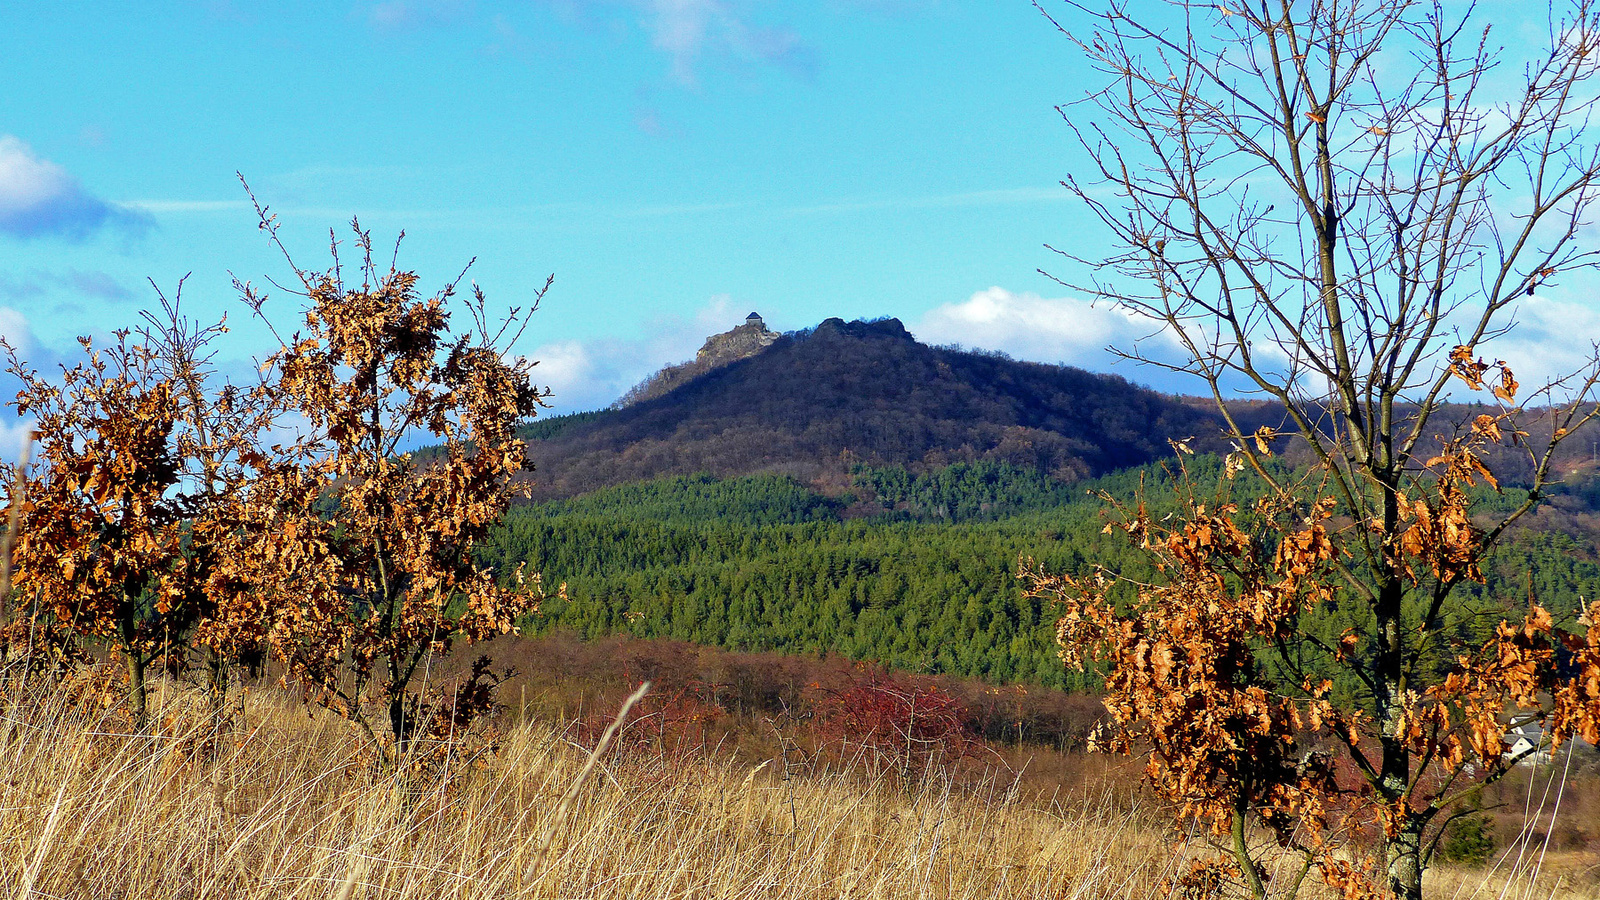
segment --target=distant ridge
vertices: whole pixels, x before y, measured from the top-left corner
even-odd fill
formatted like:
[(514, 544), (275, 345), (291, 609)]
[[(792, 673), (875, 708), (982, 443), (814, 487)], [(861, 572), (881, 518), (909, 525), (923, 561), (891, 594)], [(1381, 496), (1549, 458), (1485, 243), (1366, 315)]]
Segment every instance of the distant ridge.
[(1218, 417), (1196, 404), (1170, 398), (1117, 377), (1069, 367), (1016, 361), (1002, 355), (931, 347), (917, 342), (897, 319), (847, 322), (832, 317), (812, 329), (776, 336), (753, 315), (747, 323), (709, 340), (696, 361), (666, 370), (632, 391), (617, 408), (599, 413), (557, 418), (528, 426), (536, 496), (550, 498), (669, 475), (708, 473), (723, 477), (765, 472), (788, 474), (819, 486), (845, 488), (854, 463), (928, 469), (960, 461), (997, 460), (1038, 469), (1067, 481), (1170, 456), (1168, 440), (1219, 433)]

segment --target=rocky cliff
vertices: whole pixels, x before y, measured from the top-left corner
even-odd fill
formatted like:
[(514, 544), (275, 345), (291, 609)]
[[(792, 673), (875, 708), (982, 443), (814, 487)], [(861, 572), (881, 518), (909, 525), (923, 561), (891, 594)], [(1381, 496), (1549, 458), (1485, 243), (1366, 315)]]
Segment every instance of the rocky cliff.
[(693, 361), (666, 367), (633, 388), (615, 404), (616, 408), (623, 408), (658, 397), (706, 373), (756, 355), (779, 339), (779, 334), (767, 329), (759, 315), (751, 313), (744, 323), (726, 332), (709, 336)]
[(697, 354), (695, 362), (708, 367), (707, 370), (731, 363), (754, 355), (774, 343), (780, 337), (777, 333), (767, 329), (761, 319), (753, 313), (744, 323), (727, 332), (709, 337)]

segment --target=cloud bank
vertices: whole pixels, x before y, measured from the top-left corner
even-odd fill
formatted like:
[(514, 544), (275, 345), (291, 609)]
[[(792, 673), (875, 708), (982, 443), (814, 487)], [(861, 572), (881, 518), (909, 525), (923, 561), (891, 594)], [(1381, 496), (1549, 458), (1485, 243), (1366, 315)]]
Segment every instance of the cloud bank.
[[(1106, 348), (1133, 349), (1153, 359), (1177, 363), (1188, 358), (1177, 341), (1153, 322), (1118, 309), (1105, 302), (1094, 304), (1075, 298), (1049, 298), (992, 287), (962, 301), (943, 304), (927, 312), (910, 329), (922, 342), (1001, 351), (1019, 359), (1076, 366), (1094, 371), (1111, 372), (1169, 393), (1203, 393), (1204, 383), (1197, 378), (1123, 360)], [(1600, 308), (1574, 299), (1538, 295), (1524, 298), (1511, 313), (1511, 332), (1480, 346), (1478, 355), (1506, 360), (1526, 391), (1580, 371), (1595, 351), (1592, 337), (1600, 334)], [(1280, 362), (1284, 356), (1259, 343), (1256, 351)], [(1440, 340), (1441, 361), (1452, 340)], [(1454, 400), (1473, 399), (1456, 388)], [(1243, 393), (1243, 381), (1230, 387)]]
[(1074, 298), (1047, 298), (1031, 292), (1015, 293), (999, 286), (976, 292), (965, 301), (942, 304), (923, 315), (910, 329), (923, 343), (956, 344), (971, 348), (1001, 351), (1020, 359), (1070, 365), (1101, 372), (1113, 371), (1135, 381), (1148, 383), (1163, 380), (1164, 371), (1137, 366), (1121, 359), (1107, 348), (1132, 349), (1136, 344), (1142, 353), (1160, 359), (1177, 359), (1180, 352), (1179, 344), (1149, 321), (1103, 303), (1097, 304)]
[(151, 223), (146, 214), (113, 204), (89, 194), (78, 180), (59, 165), (38, 157), (26, 143), (11, 135), (0, 135), (0, 233), (24, 239), (54, 236), (80, 240), (109, 226), (136, 232), (144, 230)]
[(1480, 347), (1480, 355), (1505, 359), (1526, 390), (1579, 372), (1595, 352), (1595, 341), (1600, 338), (1600, 311), (1591, 304), (1534, 294), (1521, 300), (1512, 313), (1513, 327), (1509, 333)]

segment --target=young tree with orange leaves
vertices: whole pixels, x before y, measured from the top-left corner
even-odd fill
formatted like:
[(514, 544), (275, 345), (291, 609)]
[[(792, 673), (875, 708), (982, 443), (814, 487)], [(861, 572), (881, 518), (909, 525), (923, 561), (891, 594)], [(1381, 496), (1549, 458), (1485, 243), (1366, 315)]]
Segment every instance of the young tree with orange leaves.
[[(506, 508), (529, 464), (515, 427), (540, 409), (543, 395), (529, 383), (530, 361), (507, 356), (551, 282), (537, 290), (532, 305), (495, 321), (477, 287), (464, 303), (454, 300), (456, 283), (424, 299), (414, 274), (375, 265), (368, 235), (357, 228), (363, 283), (346, 285), (337, 257), (327, 273), (294, 269), (306, 291), (305, 332), (282, 342), (251, 386), (213, 388), (212, 345), (226, 324), (199, 324), (181, 314), (181, 287), (135, 335), (118, 331), (116, 345), (98, 350), (82, 338), (89, 359), (52, 380), (32, 370), (8, 344), (9, 369), (23, 384), (14, 407), (35, 418), (40, 446), (37, 473), (5, 480), (10, 591), (28, 604), (4, 624), (8, 648), (60, 660), (74, 655), (73, 637), (106, 641), (125, 661), (130, 709), (141, 727), (146, 717), (146, 675), (152, 663), (187, 668), (194, 648), (204, 649), (213, 703), (220, 707), (232, 666), (273, 654), (322, 701), (360, 726), (387, 760), (399, 759), (426, 732), (449, 733), (489, 707), (495, 678), (481, 661), (446, 697), (427, 681), (427, 667), (458, 643), (507, 633), (543, 599), (537, 575), (508, 587), (474, 560), (475, 548)], [(404, 450), (424, 440), (443, 445), (440, 458), (417, 465)], [(265, 297), (240, 283), (244, 301), (262, 318)], [(264, 447), (268, 434), (298, 426), (299, 439)], [(452, 306), (472, 317), (471, 328), (451, 328)], [(274, 219), (258, 206), (264, 228), (281, 250)]]
[(58, 384), (30, 368), (8, 344), (9, 370), (23, 384), (14, 406), (37, 421), (39, 477), (24, 477), (7, 486), (7, 512), (15, 516), (12, 587), (27, 609), (17, 611), (7, 630), (15, 651), (71, 655), (71, 647), (46, 646), (40, 636), (85, 637), (106, 641), (125, 661), (130, 714), (141, 728), (146, 718), (146, 674), (152, 663), (174, 659), (186, 652), (185, 639), (202, 613), (194, 591), (194, 558), (185, 552), (186, 521), (190, 518), (189, 500), (178, 488), (182, 468), (172, 436), (178, 412), (174, 382), (160, 374), (151, 348), (119, 331), (116, 344), (96, 350), (88, 338), (79, 339), (90, 359), (64, 371)]
[[(269, 639), (294, 676), (317, 688), (323, 702), (361, 727), (390, 762), (404, 757), (430, 728), (446, 729), (487, 698), (492, 677), (482, 664), (447, 698), (426, 683), (429, 667), (457, 644), (511, 632), (517, 618), (536, 610), (543, 596), (536, 576), (505, 587), (473, 558), (475, 549), (507, 507), (518, 477), (531, 467), (515, 426), (538, 411), (543, 395), (530, 383), (530, 362), (506, 356), (550, 283), (538, 290), (530, 307), (492, 321), (480, 290), (461, 304), (472, 325), (456, 331), (451, 324), (455, 284), (424, 298), (413, 273), (375, 264), (369, 235), (355, 226), (361, 283), (346, 284), (338, 258), (326, 273), (295, 269), (308, 301), (304, 331), (291, 336), (269, 362), (276, 392), (307, 426), (299, 446), (300, 469), (277, 475), (275, 519), (255, 523), (250, 575), (301, 592), (281, 612)], [(417, 464), (405, 450), (422, 439), (443, 445), (442, 455)], [(260, 313), (266, 297), (241, 284), (244, 300)], [(276, 221), (262, 208), (262, 225), (276, 243)]]
[[(1064, 182), (1116, 242), (1109, 257), (1070, 257), (1090, 273), (1078, 287), (1152, 320), (1181, 350), (1174, 356), (1128, 347), (1127, 356), (1197, 377), (1213, 397), (1233, 447), (1226, 471), (1251, 470), (1266, 500), (1195, 499), (1174, 524), (1129, 511), (1124, 527), (1166, 567), (1161, 583), (1135, 586), (1106, 571), (1083, 579), (1026, 571), (1033, 592), (1063, 601), (1062, 650), (1069, 661), (1111, 660), (1110, 700), (1118, 746), (1149, 740), (1152, 776), (1161, 790), (1228, 835), (1236, 879), (1253, 897), (1290, 890), (1312, 867), (1345, 890), (1420, 899), (1432, 840), (1452, 813), (1468, 771), (1497, 776), (1509, 715), (1545, 723), (1552, 740), (1593, 733), (1600, 686), (1593, 625), (1557, 624), (1539, 607), (1477, 643), (1451, 623), (1451, 602), (1463, 583), (1482, 580), (1480, 560), (1560, 475), (1555, 449), (1596, 414), (1597, 361), (1526, 392), (1503, 361), (1481, 359), (1482, 348), (1506, 332), (1522, 299), (1594, 270), (1600, 258), (1579, 236), (1600, 195), (1600, 146), (1590, 120), (1600, 102), (1600, 15), (1588, 0), (1553, 8), (1546, 41), (1515, 74), (1468, 9), (1404, 0), (1114, 3), (1102, 12), (1068, 1), (1082, 28), (1058, 26), (1106, 78), (1105, 88), (1064, 113), (1092, 162), (1093, 177)], [(1259, 868), (1245, 838), (1258, 819), (1303, 853), (1306, 868), (1287, 884)], [(1381, 838), (1370, 868), (1352, 866), (1327, 850), (1327, 837), (1351, 816), (1375, 822)], [(1492, 519), (1471, 509), (1469, 487), (1500, 488), (1488, 458), (1512, 459), (1522, 468), (1510, 512)], [(1299, 484), (1266, 461), (1286, 432), (1315, 462), (1309, 481)], [(1228, 399), (1240, 391), (1273, 401), (1281, 421), (1250, 428)], [(1490, 393), (1489, 413), (1446, 414), (1452, 388)], [(1334, 608), (1352, 627), (1340, 638), (1321, 640), (1312, 625)], [(1348, 701), (1333, 702), (1330, 675), (1357, 685)], [(1221, 869), (1199, 869), (1190, 884), (1220, 887)], [(1346, 763), (1359, 786), (1332, 777)]]

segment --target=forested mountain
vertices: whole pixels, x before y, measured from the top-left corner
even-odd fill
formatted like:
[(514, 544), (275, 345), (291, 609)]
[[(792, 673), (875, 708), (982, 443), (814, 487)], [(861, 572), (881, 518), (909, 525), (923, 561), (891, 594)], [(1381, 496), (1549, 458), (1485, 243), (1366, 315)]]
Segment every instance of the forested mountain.
[(920, 345), (896, 319), (849, 323), (830, 318), (811, 330), (783, 335), (756, 355), (703, 372), (665, 392), (601, 413), (559, 418), (530, 426), (536, 489), (541, 498), (568, 497), (612, 485), (701, 472), (723, 477), (760, 473), (790, 474), (808, 483), (843, 487), (854, 464), (933, 470), (960, 461), (996, 461), (1043, 472), (1060, 481), (1070, 481), (1148, 462), (1168, 453), (1168, 439), (1215, 435), (1221, 426), (1202, 405), (1170, 398), (1116, 377), (1073, 368), (1015, 361), (1005, 356)]
[[(831, 318), (812, 330), (784, 335), (699, 364), (675, 367), (644, 385), (620, 408), (541, 420), (523, 427), (535, 465), (536, 502), (512, 509), (482, 559), (505, 573), (522, 561), (568, 590), (525, 626), (533, 630), (567, 629), (588, 637), (621, 632), (755, 650), (840, 653), (908, 669), (1084, 689), (1096, 680), (1063, 670), (1053, 640), (1054, 611), (1023, 596), (1015, 577), (1019, 556), (1036, 556), (1054, 571), (1082, 571), (1099, 564), (1137, 577), (1151, 563), (1116, 530), (1105, 534), (1101, 492), (1129, 501), (1140, 489), (1154, 510), (1178, 505), (1169, 471), (1177, 461), (1168, 439), (1185, 440), (1202, 455), (1184, 457), (1196, 485), (1248, 500), (1253, 478), (1221, 479), (1219, 419), (1202, 401), (1164, 396), (1112, 376), (920, 344), (895, 320), (847, 323)], [(1559, 616), (1575, 615), (1580, 599), (1600, 592), (1594, 535), (1600, 527), (1600, 488), (1592, 423), (1556, 463), (1567, 482), (1548, 491), (1544, 506), (1515, 529), (1486, 565), (1487, 585), (1467, 585), (1452, 599), (1454, 627), (1483, 631), (1532, 594)], [(1510, 439), (1483, 454), (1501, 478), (1502, 492), (1478, 485), (1478, 511), (1503, 511), (1522, 499), (1526, 450)], [(1285, 427), (1279, 408), (1257, 399), (1229, 404), (1242, 428)], [(1435, 415), (1433, 440), (1446, 441), (1485, 410), (1475, 405), (1447, 405)], [(1273, 465), (1304, 471), (1315, 464), (1304, 441), (1284, 439)], [(1334, 641), (1349, 625), (1334, 608), (1310, 627)]]

